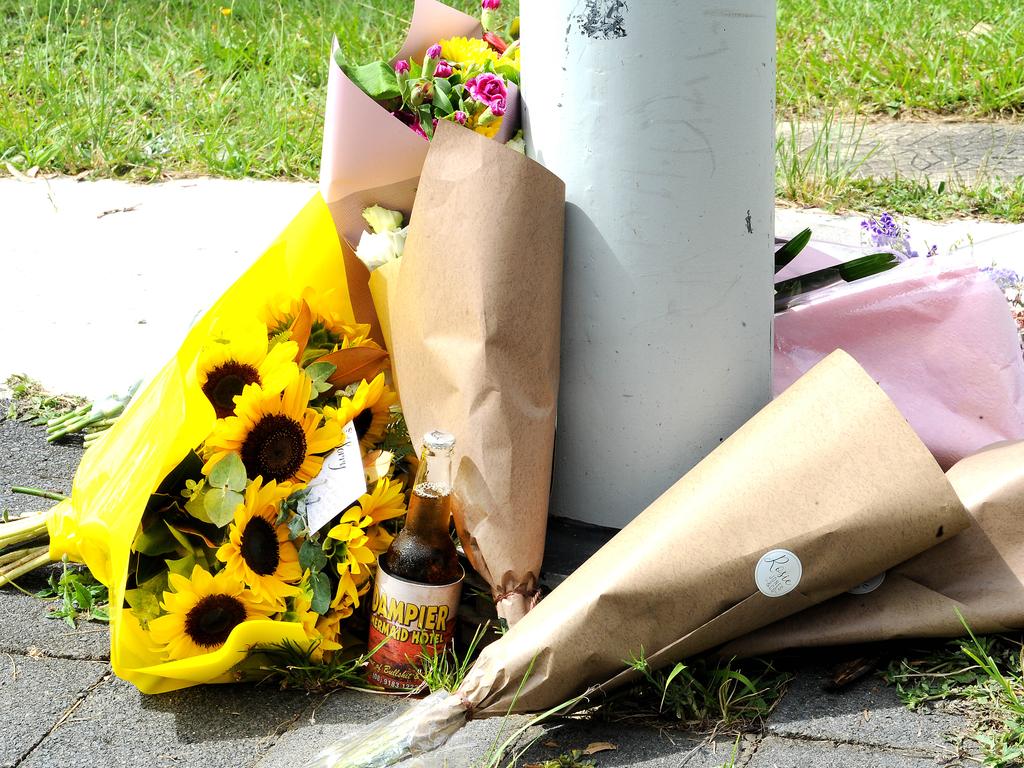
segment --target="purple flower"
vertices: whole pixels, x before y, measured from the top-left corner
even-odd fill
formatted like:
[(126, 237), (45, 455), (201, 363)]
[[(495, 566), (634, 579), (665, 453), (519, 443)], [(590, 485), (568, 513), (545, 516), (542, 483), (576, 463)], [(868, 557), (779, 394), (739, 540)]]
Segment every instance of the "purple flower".
[(979, 270), (985, 273), (1004, 291), (1019, 288), (1022, 282), (1021, 276), (1012, 269), (993, 266), (982, 268)]
[(395, 72), (400, 75), (408, 74), (410, 70), (410, 65), (408, 61), (403, 59), (396, 62), (394, 66)]
[[(920, 254), (912, 248), (908, 229), (890, 213), (886, 212), (876, 219), (872, 218), (861, 222), (861, 227), (869, 237), (872, 246), (891, 252), (900, 263), (912, 258), (917, 258)], [(932, 246), (926, 253), (926, 257), (936, 256), (938, 246)]]
[(450, 63), (442, 59), (437, 65), (432, 76), (440, 78), (449, 78), (453, 73), (453, 69), (450, 64)]
[(481, 7), (485, 10), (496, 10), (500, 8), (501, 4), (501, 0), (482, 0)]
[(439, 59), (442, 53), (442, 49), (440, 45), (436, 44), (431, 46), (427, 49), (426, 56), (429, 59)]
[(497, 117), (503, 116), (506, 110), (507, 90), (502, 78), (492, 73), (483, 73), (466, 82), (466, 88), (472, 98), (490, 108), (492, 114)]
[(463, 111), (459, 110), (453, 113), (453, 117), (455, 122), (461, 125), (465, 125), (468, 119), (467, 114)]

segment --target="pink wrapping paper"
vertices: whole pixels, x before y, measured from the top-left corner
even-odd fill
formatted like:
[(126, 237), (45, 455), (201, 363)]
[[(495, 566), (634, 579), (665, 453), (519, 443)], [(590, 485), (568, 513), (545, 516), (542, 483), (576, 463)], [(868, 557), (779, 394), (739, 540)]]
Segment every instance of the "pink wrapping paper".
[[(913, 259), (881, 275), (808, 294), (808, 300), (775, 316), (774, 388), (776, 396), (832, 351), (841, 348), (853, 356), (883, 388), (945, 469), (964, 457), (996, 441), (1024, 438), (1024, 365), (1016, 323), (1002, 291), (973, 265), (959, 258)], [(788, 268), (786, 278), (843, 260), (813, 249)]]
[[(365, 226), (361, 213), (367, 206), (378, 205), (410, 215), (421, 170), (430, 145), (367, 95), (344, 74), (333, 56), (339, 45), (334, 39), (329, 66), (320, 177), (320, 191), (330, 210), (342, 242), (354, 313), (357, 321), (369, 324), (377, 341), (384, 341), (368, 286), (369, 272), (353, 253)], [(416, 0), (406, 41), (392, 62), (402, 58), (422, 58), (427, 48), (442, 39), (458, 36), (479, 37), (482, 31), (479, 20), (435, 0)], [(510, 83), (507, 115), (495, 140), (507, 142), (519, 128), (519, 91)]]

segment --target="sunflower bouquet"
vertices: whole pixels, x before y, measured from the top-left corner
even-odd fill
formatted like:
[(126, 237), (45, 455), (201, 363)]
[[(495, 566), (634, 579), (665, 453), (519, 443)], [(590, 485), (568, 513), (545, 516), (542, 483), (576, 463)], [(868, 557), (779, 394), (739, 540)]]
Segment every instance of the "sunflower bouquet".
[(520, 51), (518, 18), (504, 24), (501, 20), (501, 0), (482, 0), (481, 25), (483, 32), (481, 37), (453, 36), (430, 45), (421, 59), (408, 56), (391, 62), (380, 60), (360, 66), (352, 66), (340, 50), (334, 52), (337, 64), (353, 83), (422, 138), (430, 140), (440, 119), (455, 122), (491, 138), (497, 137), (506, 119), (516, 122), (514, 99), (520, 76)]
[[(341, 320), (311, 287), (301, 297), (269, 305), (252, 317), (215, 328), (200, 347), (193, 378), (217, 416), (207, 437), (171, 472), (148, 502), (132, 544), (126, 594), (127, 611), (164, 660), (173, 661), (209, 653), (222, 647), (233, 630), (246, 621), (296, 622), (302, 629), (302, 639), (317, 661), (342, 649), (344, 626), (369, 588), (377, 557), (386, 550), (393, 536), (387, 524), (405, 515), (404, 479), (409, 448), (396, 393), (388, 386), (387, 356), (369, 336), (370, 327)], [(351, 463), (340, 474), (335, 463)]]
[(377, 557), (387, 549), (406, 510), (406, 484), (415, 460), (392, 380), (389, 357), (368, 326), (355, 321), (342, 248), (325, 202), (316, 194), (269, 249), (195, 324), (172, 359), (139, 392), (104, 436), (85, 452), (68, 499), (46, 512), (0, 525), (0, 569), (13, 579), (33, 568), (62, 558), (83, 563), (110, 591), (111, 661), (115, 672), (148, 693), (267, 675), (268, 652), (287, 647), (315, 664), (344, 662), (353, 655), (356, 635), (365, 638), (358, 610), (372, 584)]

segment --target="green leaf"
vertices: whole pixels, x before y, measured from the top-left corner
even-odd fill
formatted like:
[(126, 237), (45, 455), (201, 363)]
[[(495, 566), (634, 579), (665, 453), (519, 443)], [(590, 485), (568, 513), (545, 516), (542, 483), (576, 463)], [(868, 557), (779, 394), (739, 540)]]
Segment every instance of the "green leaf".
[(204, 510), (211, 522), (219, 527), (223, 527), (231, 522), (239, 505), (244, 503), (243, 495), (233, 490), (227, 490), (220, 488), (213, 488), (206, 492), (203, 499)]
[(806, 228), (792, 238), (775, 252), (775, 273), (779, 272), (786, 266), (806, 247), (810, 240), (811, 236), (811, 232), (810, 228)]
[(326, 554), (321, 547), (307, 538), (300, 547), (298, 554), (300, 569), (304, 571), (309, 570), (315, 573), (319, 573), (327, 565), (328, 561)]
[(188, 553), (183, 557), (178, 559), (168, 560), (166, 562), (169, 571), (183, 577), (190, 578), (196, 564), (196, 559), (192, 553)]
[(175, 539), (165, 525), (144, 526), (135, 539), (132, 545), (133, 550), (145, 555), (156, 556), (171, 553), (177, 551), (177, 546)]
[(167, 591), (168, 585), (167, 573), (163, 572), (140, 584), (137, 588), (125, 591), (125, 598), (133, 612), (144, 628), (147, 628), (148, 621), (158, 617), (161, 613), (160, 602), (163, 592)]
[(441, 78), (434, 79), (435, 87), (433, 97), (433, 103), (435, 111), (443, 115), (451, 114), (454, 110), (453, 106), (448, 96), (438, 84), (443, 83), (448, 84), (447, 81)]
[(209, 484), (213, 487), (239, 492), (244, 491), (247, 481), (246, 470), (239, 454), (233, 452), (228, 454), (212, 468), (209, 477)]
[(360, 66), (351, 66), (341, 61), (338, 55), (338, 63), (343, 72), (365, 93), (376, 101), (386, 101), (399, 98), (400, 94), (398, 79), (392, 66), (386, 62), (380, 61)]
[(315, 400), (318, 395), (331, 389), (333, 385), (327, 380), (337, 371), (337, 366), (329, 362), (314, 362), (305, 368), (305, 372), (312, 382), (310, 401)]
[(326, 573), (320, 572), (311, 576), (310, 583), (312, 590), (311, 610), (321, 615), (326, 614), (329, 609), (331, 600), (331, 590), (330, 581)]
[(213, 523), (205, 509), (205, 498), (210, 489), (206, 489), (198, 492), (187, 501), (185, 505), (186, 511), (193, 517), (203, 522), (209, 523)]

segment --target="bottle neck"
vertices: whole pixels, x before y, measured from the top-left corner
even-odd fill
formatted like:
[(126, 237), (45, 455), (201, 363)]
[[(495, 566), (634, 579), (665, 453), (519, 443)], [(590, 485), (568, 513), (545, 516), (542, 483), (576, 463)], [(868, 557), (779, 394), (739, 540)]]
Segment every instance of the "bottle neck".
[(451, 500), (450, 489), (430, 483), (420, 483), (414, 487), (404, 527), (410, 532), (424, 538), (447, 538), (449, 534), (449, 526), (451, 515)]

